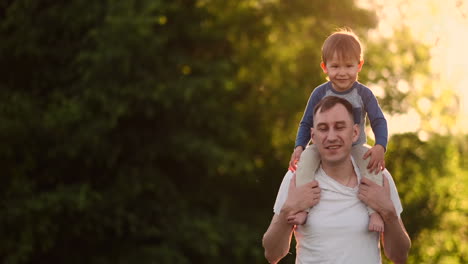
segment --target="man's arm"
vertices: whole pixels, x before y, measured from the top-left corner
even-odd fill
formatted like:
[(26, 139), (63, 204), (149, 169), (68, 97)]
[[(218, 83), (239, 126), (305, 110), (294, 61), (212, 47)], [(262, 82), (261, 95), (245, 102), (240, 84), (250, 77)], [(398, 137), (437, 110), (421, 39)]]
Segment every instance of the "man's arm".
[(411, 244), (411, 242), (403, 223), (397, 213), (390, 197), (389, 181), (386, 176), (383, 176), (383, 186), (380, 186), (366, 178), (362, 178), (358, 197), (366, 204), (378, 212), (382, 217), (384, 221), (384, 231), (382, 239), (385, 255), (392, 261), (398, 264), (406, 262)]
[(406, 230), (402, 221), (396, 214), (389, 212), (388, 214), (386, 213), (381, 214), (384, 221), (384, 232), (382, 235), (382, 240), (384, 251), (386, 256), (396, 264), (401, 264), (406, 263), (407, 258), (409, 250), (411, 246), (411, 242)]
[(287, 223), (285, 212), (281, 211), (280, 215), (275, 214), (269, 227), (263, 237), (263, 246), (265, 250), (265, 256), (269, 263), (278, 263), (289, 252), (290, 244), (292, 236), (293, 226)]
[(287, 217), (314, 206), (319, 202), (320, 194), (320, 189), (316, 180), (296, 188), (296, 177), (294, 173), (289, 183), (287, 198), (279, 214), (275, 214), (269, 227), (263, 237), (263, 246), (265, 250), (265, 256), (269, 263), (278, 263), (289, 251), (292, 233), (294, 226), (287, 223)]

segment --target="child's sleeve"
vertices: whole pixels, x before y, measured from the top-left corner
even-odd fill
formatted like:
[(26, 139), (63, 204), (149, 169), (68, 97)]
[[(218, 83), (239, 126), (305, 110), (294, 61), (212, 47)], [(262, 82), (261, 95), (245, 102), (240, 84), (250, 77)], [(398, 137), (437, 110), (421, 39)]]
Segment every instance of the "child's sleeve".
[(388, 131), (387, 122), (375, 96), (369, 88), (366, 88), (361, 96), (362, 96), (364, 104), (365, 110), (369, 118), (371, 127), (375, 137), (375, 144), (382, 145), (386, 150), (388, 141)]
[(319, 89), (317, 87), (312, 93), (309, 99), (302, 118), (301, 122), (300, 122), (296, 138), (295, 147), (301, 146), (305, 149), (311, 138), (311, 129), (313, 126), (313, 112), (315, 105), (319, 102), (321, 98)]

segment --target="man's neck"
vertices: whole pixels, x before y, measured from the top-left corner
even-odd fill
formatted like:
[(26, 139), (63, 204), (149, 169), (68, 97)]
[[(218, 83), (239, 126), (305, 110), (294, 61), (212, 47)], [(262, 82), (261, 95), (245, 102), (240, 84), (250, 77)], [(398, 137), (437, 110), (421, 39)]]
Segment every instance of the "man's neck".
[(349, 178), (353, 176), (354, 172), (354, 167), (350, 156), (347, 160), (335, 163), (331, 163), (323, 162), (322, 160), (322, 168), (328, 176), (338, 181), (339, 182), (345, 182), (349, 180)]

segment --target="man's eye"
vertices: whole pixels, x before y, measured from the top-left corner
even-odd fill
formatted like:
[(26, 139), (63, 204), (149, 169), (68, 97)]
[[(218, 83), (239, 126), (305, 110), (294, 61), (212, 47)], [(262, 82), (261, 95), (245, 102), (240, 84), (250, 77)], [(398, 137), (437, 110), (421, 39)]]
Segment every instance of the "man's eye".
[(345, 127), (343, 126), (339, 126), (335, 129), (339, 130), (343, 130)]

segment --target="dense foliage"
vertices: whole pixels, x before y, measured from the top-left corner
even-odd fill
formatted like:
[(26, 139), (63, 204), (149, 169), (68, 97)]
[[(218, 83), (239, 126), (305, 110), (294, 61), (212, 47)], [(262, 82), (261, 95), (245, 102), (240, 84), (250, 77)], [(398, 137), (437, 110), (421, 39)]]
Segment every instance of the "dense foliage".
[[(261, 237), (269, 223), (275, 195), (289, 159), (298, 122), (308, 97), (314, 87), (324, 81), (319, 66), (321, 41), (338, 26), (349, 26), (365, 39), (366, 32), (376, 24), (376, 17), (369, 11), (360, 9), (350, 0), (313, 1), (297, 0), (282, 1), (148, 0), (97, 1), (7, 0), (0, 3), (0, 68), (3, 74), (0, 80), (0, 141), (0, 160), (3, 170), (0, 197), (2, 201), (0, 255), (1, 263), (265, 263), (261, 246)], [(436, 136), (428, 142), (422, 142), (413, 134), (392, 137), (387, 158), (399, 186), (405, 207), (404, 220), (413, 239), (412, 263), (464, 263), (468, 259), (466, 220), (467, 153), (466, 140)], [(395, 43), (417, 60), (404, 64), (397, 53), (385, 53), (385, 43), (368, 43), (369, 49), (365, 56), (370, 67), (361, 74), (362, 81), (382, 84), (385, 91), (381, 104), (389, 112), (399, 112), (399, 103), (407, 95), (391, 90), (397, 80), (388, 78), (388, 72), (410, 82), (416, 72), (425, 72), (428, 53), (403, 31)], [(293, 255), (283, 261), (291, 263)]]

